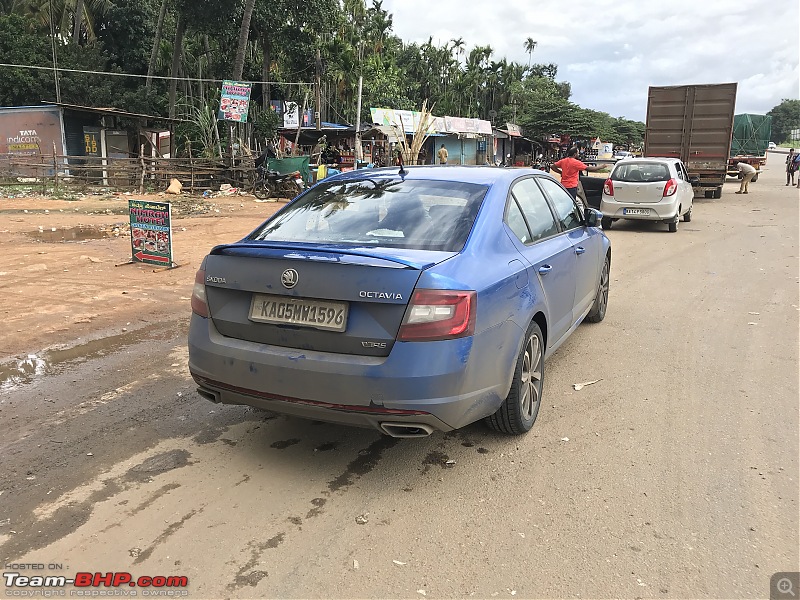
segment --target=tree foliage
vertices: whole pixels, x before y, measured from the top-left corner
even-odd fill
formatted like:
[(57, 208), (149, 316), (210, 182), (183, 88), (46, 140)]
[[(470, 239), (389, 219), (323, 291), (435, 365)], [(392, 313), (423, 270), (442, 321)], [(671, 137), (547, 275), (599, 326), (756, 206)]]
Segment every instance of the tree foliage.
[(772, 140), (779, 144), (790, 140), (791, 129), (800, 129), (800, 100), (796, 99), (784, 99), (780, 104), (772, 108), (768, 113), (772, 118)]
[[(363, 77), (362, 121), (369, 121), (369, 107), (415, 109), (425, 100), (435, 113), (492, 120), (497, 126), (513, 120), (521, 124), (530, 138), (567, 133), (579, 137), (597, 136), (616, 143), (640, 143), (645, 125), (579, 106), (572, 102), (570, 82), (558, 81), (558, 65), (533, 62), (539, 42), (527, 35), (518, 42), (527, 54), (527, 65), (500, 57), (490, 45), (471, 46), (463, 37), (438, 43), (431, 38), (422, 43), (407, 43), (393, 33), (393, 17), (383, 6), (382, 0), (270, 0), (51, 0), (35, 0), (0, 0), (0, 53), (8, 63), (52, 67), (52, 28), (60, 67), (139, 75), (133, 78), (62, 72), (59, 78), (64, 102), (119, 107), (131, 111), (166, 115), (172, 112), (189, 118), (215, 113), (220, 80), (236, 76), (238, 56), (243, 79), (255, 82), (252, 101), (268, 111), (270, 99), (301, 103), (321, 68), (322, 120), (355, 124), (359, 76)], [(0, 105), (21, 105), (56, 99), (52, 71), (3, 68), (0, 80)], [(269, 134), (278, 124), (278, 118), (254, 111), (258, 136)], [(775, 116), (776, 127), (791, 120), (789, 112)], [(171, 87), (163, 78), (176, 77)], [(322, 59), (319, 66), (315, 59), (318, 50)], [(146, 85), (148, 72), (155, 77)]]

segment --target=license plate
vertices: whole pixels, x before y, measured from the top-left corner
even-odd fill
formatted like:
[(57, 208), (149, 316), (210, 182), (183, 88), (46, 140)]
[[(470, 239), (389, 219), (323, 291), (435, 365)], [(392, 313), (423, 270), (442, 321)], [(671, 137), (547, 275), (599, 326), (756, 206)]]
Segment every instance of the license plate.
[(622, 211), (624, 215), (650, 215), (650, 209), (644, 208), (626, 208)]
[(305, 299), (259, 294), (254, 294), (252, 298), (249, 316), (250, 320), (258, 322), (295, 325), (331, 331), (343, 332), (346, 328), (349, 304), (345, 302), (311, 299)]

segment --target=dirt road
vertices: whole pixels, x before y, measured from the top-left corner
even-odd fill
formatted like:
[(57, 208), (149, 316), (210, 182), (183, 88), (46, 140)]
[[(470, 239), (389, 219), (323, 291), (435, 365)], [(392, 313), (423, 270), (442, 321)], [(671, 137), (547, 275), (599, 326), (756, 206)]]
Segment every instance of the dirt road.
[[(7, 326), (0, 332), (4, 356), (33, 355), (0, 374), (0, 457), (0, 552), (7, 572), (19, 565), (42, 564), (47, 574), (106, 571), (189, 577), (188, 597), (390, 598), (511, 597), (767, 597), (772, 573), (798, 570), (798, 192), (783, 185), (782, 155), (775, 154), (748, 196), (734, 195), (735, 183), (726, 184), (722, 200), (697, 199), (692, 220), (670, 235), (665, 226), (618, 222), (610, 233), (614, 249), (610, 306), (604, 323), (582, 326), (548, 362), (543, 406), (534, 431), (522, 438), (501, 437), (478, 426), (421, 440), (394, 440), (369, 431), (303, 421), (238, 407), (218, 407), (198, 398), (186, 369), (187, 302), (196, 265), (211, 244), (239, 238), (256, 224), (267, 205), (233, 201), (177, 222), (179, 270), (156, 273), (142, 267), (113, 267), (129, 256), (125, 238), (93, 239), (82, 244), (36, 242), (20, 233), (44, 227), (53, 213), (3, 213), (0, 289)], [(126, 218), (87, 214), (95, 225)], [(47, 353), (40, 347), (83, 338)], [(600, 379), (577, 392), (571, 384)]]

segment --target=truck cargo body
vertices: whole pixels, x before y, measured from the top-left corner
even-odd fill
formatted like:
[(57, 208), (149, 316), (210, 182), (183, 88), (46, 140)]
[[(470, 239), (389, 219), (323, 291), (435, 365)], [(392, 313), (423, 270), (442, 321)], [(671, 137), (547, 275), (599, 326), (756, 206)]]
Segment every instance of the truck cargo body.
[(728, 164), (728, 176), (738, 177), (737, 163), (742, 162), (749, 164), (758, 169), (766, 164), (766, 152), (770, 141), (772, 117), (768, 115), (746, 114), (740, 114), (734, 116), (734, 125), (730, 157)]
[(719, 84), (649, 87), (644, 156), (679, 158), (683, 161), (691, 177), (700, 181), (694, 184), (695, 194), (705, 192), (707, 196), (721, 197), (722, 186), (725, 181), (730, 153), (737, 88), (737, 83)]

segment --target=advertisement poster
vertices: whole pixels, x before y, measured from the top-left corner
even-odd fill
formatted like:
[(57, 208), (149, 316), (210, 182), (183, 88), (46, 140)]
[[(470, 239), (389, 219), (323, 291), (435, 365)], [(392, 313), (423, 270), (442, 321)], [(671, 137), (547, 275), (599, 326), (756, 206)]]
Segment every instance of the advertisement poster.
[(223, 83), (218, 120), (224, 120), (242, 123), (246, 123), (248, 118), (251, 87), (250, 83), (235, 82), (226, 80)]
[(286, 102), (285, 109), (283, 113), (283, 124), (284, 128), (300, 128), (300, 109), (297, 103)]
[(132, 256), (133, 261), (162, 266), (173, 266), (173, 261), (171, 220), (171, 203), (130, 200), (129, 205), (131, 234)]

